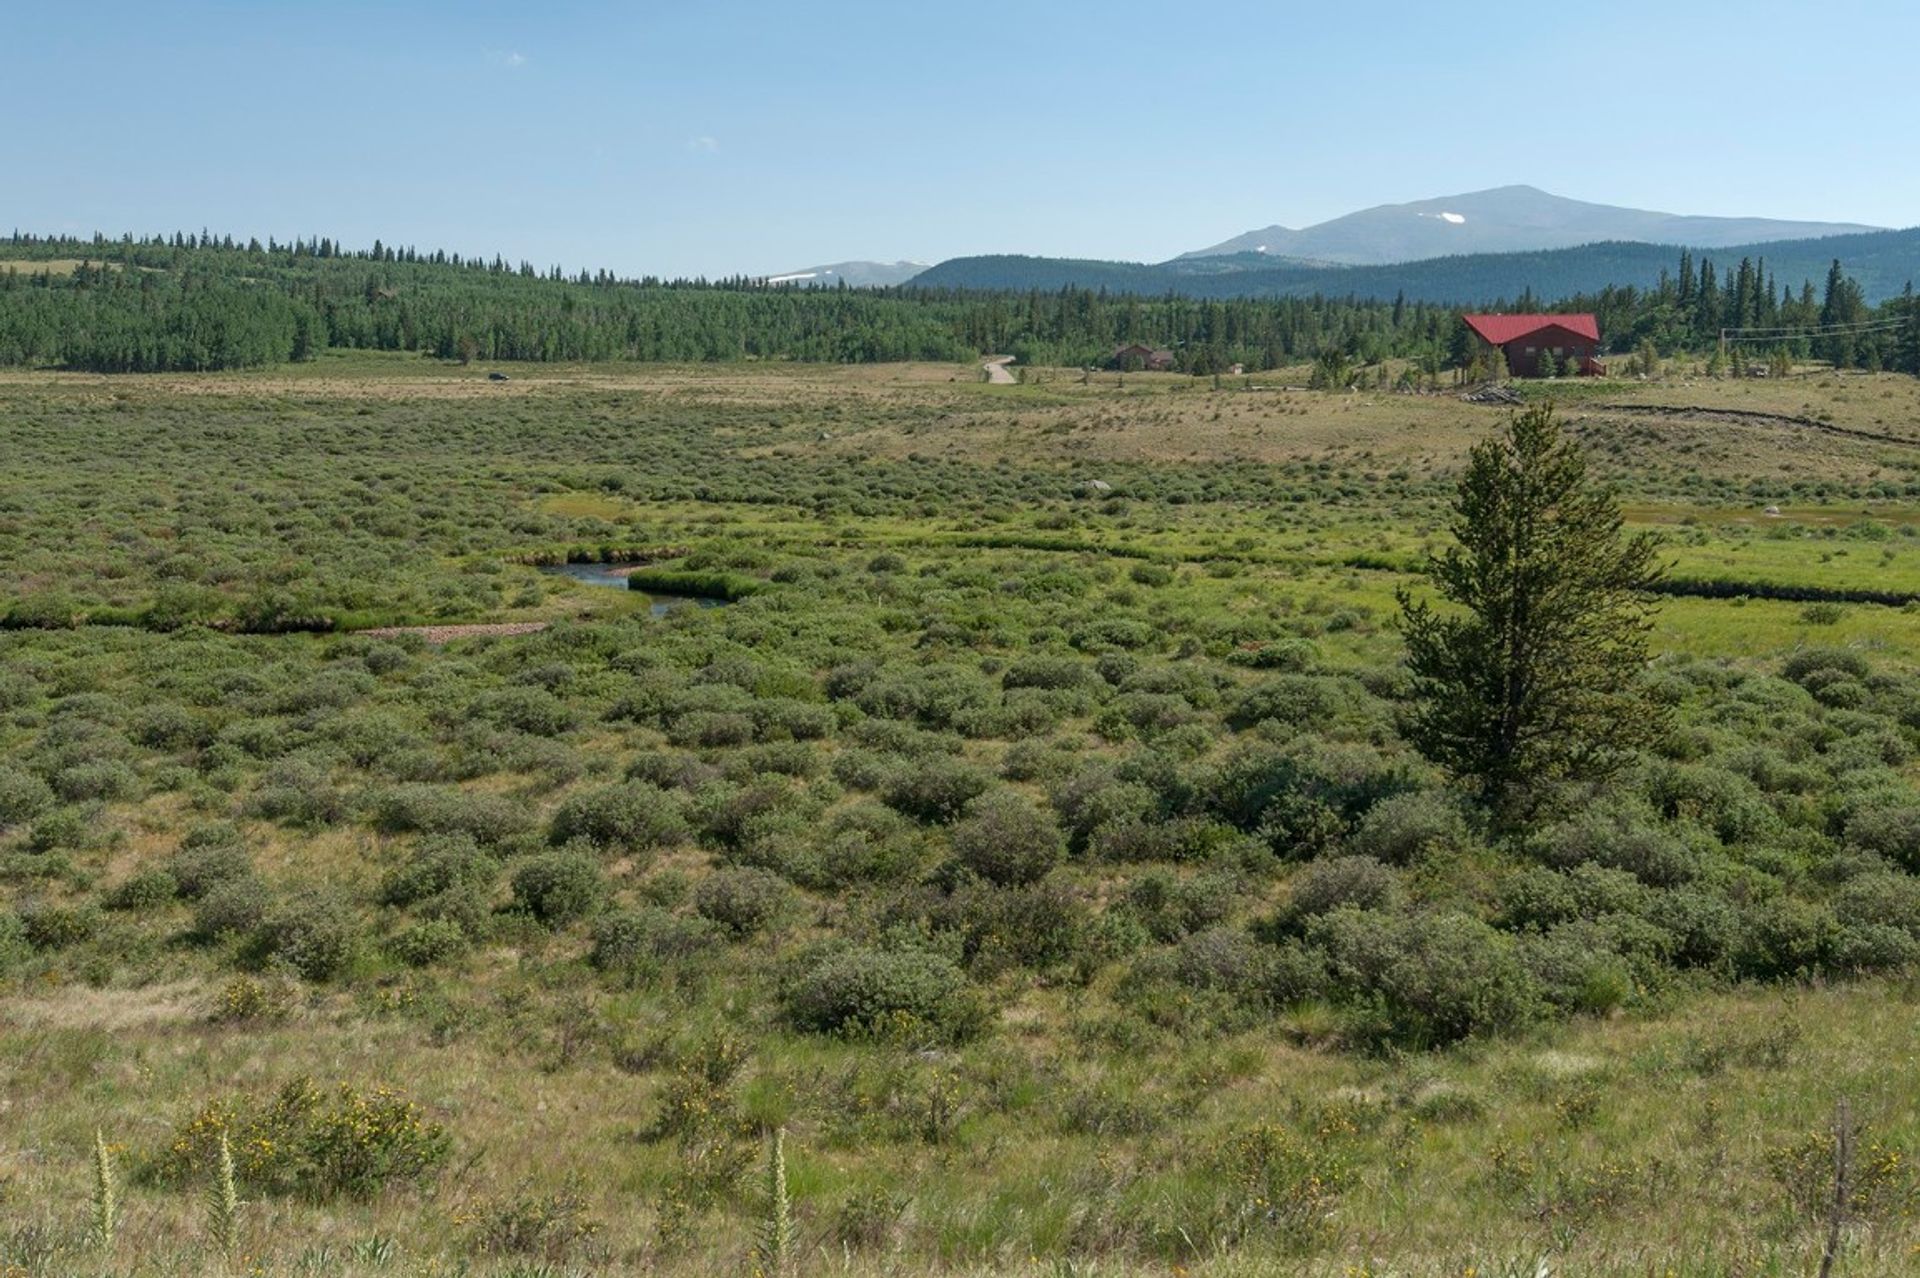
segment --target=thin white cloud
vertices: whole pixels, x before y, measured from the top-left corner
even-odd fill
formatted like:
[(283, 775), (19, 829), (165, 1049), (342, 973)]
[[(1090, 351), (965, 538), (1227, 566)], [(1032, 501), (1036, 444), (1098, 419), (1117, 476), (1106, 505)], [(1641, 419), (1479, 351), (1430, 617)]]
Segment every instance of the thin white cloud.
[(515, 70), (525, 66), (529, 61), (529, 57), (518, 50), (496, 50), (487, 52), (487, 61), (510, 70)]
[(686, 148), (690, 151), (698, 153), (716, 153), (719, 149), (719, 142), (715, 137), (708, 135), (700, 135), (687, 139)]

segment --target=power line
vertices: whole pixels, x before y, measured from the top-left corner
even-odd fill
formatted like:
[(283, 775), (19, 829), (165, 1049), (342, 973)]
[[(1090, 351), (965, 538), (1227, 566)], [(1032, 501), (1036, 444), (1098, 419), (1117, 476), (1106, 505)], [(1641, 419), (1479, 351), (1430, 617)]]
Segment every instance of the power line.
[(1721, 329), (1724, 334), (1761, 334), (1777, 332), (1812, 332), (1856, 328), (1891, 323), (1895, 324), (1902, 323), (1903, 319), (1886, 317), (1872, 319), (1840, 322), (1828, 324), (1768, 326), (1728, 326)]
[(1905, 319), (1880, 319), (1853, 323), (1810, 326), (1785, 326), (1777, 328), (1726, 328), (1721, 330), (1720, 339), (1723, 343), (1750, 342), (1784, 342), (1800, 338), (1818, 338), (1867, 334), (1903, 329), (1909, 321)]

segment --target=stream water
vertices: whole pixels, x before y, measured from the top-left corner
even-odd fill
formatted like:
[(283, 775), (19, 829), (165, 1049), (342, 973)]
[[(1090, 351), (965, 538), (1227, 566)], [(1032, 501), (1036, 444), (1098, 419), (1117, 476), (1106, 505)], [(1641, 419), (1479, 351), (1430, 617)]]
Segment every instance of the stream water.
[[(627, 574), (633, 566), (602, 563), (565, 563), (539, 566), (539, 571), (550, 575), (561, 576), (592, 586), (620, 589), (631, 589)], [(658, 618), (673, 610), (688, 607), (706, 608), (724, 606), (725, 600), (648, 592), (650, 616)]]

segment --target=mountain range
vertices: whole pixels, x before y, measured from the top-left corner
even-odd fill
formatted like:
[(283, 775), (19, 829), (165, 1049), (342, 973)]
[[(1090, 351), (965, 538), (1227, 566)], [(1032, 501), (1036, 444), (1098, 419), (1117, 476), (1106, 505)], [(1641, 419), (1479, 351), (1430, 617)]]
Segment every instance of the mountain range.
[(1768, 272), (1785, 288), (1820, 281), (1836, 256), (1875, 303), (1920, 276), (1920, 229), (1896, 231), (1849, 223), (1680, 215), (1566, 199), (1530, 186), (1516, 185), (1358, 211), (1301, 229), (1272, 225), (1157, 263), (999, 255), (953, 258), (928, 268), (915, 263), (843, 262), (773, 277), (775, 281), (818, 286), (887, 287), (906, 283), (929, 288), (1051, 290), (1072, 286), (1149, 295), (1172, 293), (1200, 297), (1339, 295), (1393, 297), (1454, 304), (1488, 304), (1531, 295), (1547, 301), (1616, 286), (1649, 287), (1676, 267), (1681, 246), (1708, 254), (1729, 268), (1743, 257), (1764, 258)]
[(1610, 241), (1716, 248), (1866, 232), (1883, 229), (1859, 224), (1791, 221), (1764, 218), (1687, 216), (1566, 199), (1527, 185), (1511, 185), (1488, 190), (1365, 209), (1297, 230), (1274, 224), (1183, 255), (1187, 258), (1248, 253), (1345, 265), (1376, 265), (1453, 255), (1554, 249)]

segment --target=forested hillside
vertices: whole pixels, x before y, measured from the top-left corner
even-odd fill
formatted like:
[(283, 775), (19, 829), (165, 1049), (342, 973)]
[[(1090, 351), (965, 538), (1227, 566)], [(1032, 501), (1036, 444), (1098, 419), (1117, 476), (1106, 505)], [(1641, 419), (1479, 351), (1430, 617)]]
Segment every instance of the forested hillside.
[[(865, 363), (908, 360), (961, 361), (989, 352), (1011, 353), (1023, 364), (1077, 367), (1104, 361), (1117, 343), (1140, 342), (1174, 349), (1180, 371), (1205, 374), (1239, 364), (1258, 371), (1336, 351), (1362, 364), (1403, 357), (1432, 370), (1466, 363), (1459, 307), (1594, 310), (1613, 350), (1699, 351), (1715, 343), (1722, 328), (1763, 328), (1762, 344), (1848, 366), (1920, 370), (1920, 340), (1910, 294), (1870, 307), (1868, 288), (1836, 263), (1822, 262), (1823, 290), (1768, 258), (1713, 262), (1646, 246), (1598, 246), (1620, 252), (1617, 279), (1647, 275), (1646, 251), (1666, 255), (1651, 287), (1614, 283), (1585, 292), (1554, 287), (1560, 253), (1509, 255), (1517, 285), (1505, 293), (1476, 292), (1474, 259), (1338, 271), (1344, 283), (1424, 269), (1439, 282), (1380, 301), (1362, 288), (1262, 297), (1147, 296), (1146, 280), (1105, 262), (1093, 288), (1016, 271), (1017, 292), (917, 285), (885, 290), (795, 288), (753, 280), (675, 281), (553, 270), (384, 246), (351, 252), (329, 240), (242, 244), (208, 235), (84, 241), (17, 235), (0, 243), (0, 364), (111, 372), (210, 371), (308, 360), (327, 348), (410, 352), (458, 360), (701, 362), (759, 360)], [(1184, 269), (1198, 292), (1257, 272), (1226, 272), (1213, 260)], [(1326, 269), (1295, 266), (1280, 271), (1325, 278)], [(1886, 259), (1869, 255), (1868, 264), (1883, 280)], [(1860, 236), (1820, 241), (1838, 251)], [(1844, 325), (1845, 338), (1815, 335)]]
[[(1652, 290), (1674, 273), (1676, 247), (1652, 243), (1606, 242), (1565, 249), (1454, 255), (1386, 265), (1353, 266), (1248, 253), (1183, 258), (1157, 264), (1003, 255), (951, 259), (915, 277), (916, 286), (988, 290), (1094, 288), (1154, 295), (1172, 292), (1195, 297), (1258, 297), (1323, 295), (1386, 298), (1399, 296), (1431, 302), (1477, 304), (1529, 294), (1546, 299), (1596, 293), (1609, 286)], [(1920, 228), (1706, 250), (1723, 271), (1745, 259), (1788, 292), (1823, 278), (1834, 258), (1844, 261), (1867, 301), (1877, 303), (1896, 297), (1920, 272)]]

